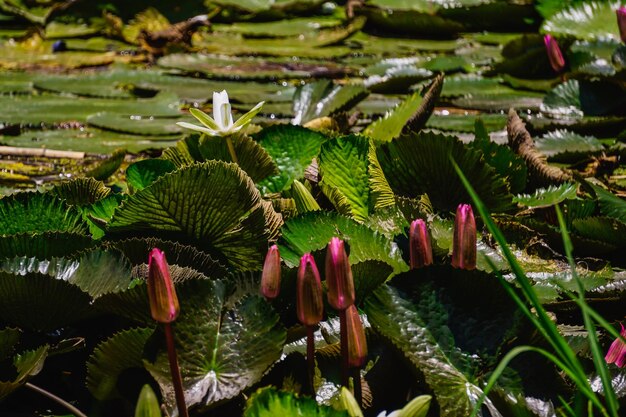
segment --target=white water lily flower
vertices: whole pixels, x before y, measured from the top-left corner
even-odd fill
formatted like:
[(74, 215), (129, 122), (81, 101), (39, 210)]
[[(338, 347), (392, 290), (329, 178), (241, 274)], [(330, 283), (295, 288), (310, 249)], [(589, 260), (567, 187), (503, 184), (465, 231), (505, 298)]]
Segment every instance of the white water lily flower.
[(260, 102), (252, 109), (239, 118), (235, 123), (233, 120), (229, 98), (227, 93), (224, 89), (221, 93), (213, 92), (213, 118), (200, 110), (192, 108), (188, 111), (204, 126), (199, 126), (194, 124), (183, 122), (176, 122), (179, 126), (205, 133), (211, 136), (228, 136), (239, 131), (252, 120), (252, 119), (262, 108), (264, 102)]

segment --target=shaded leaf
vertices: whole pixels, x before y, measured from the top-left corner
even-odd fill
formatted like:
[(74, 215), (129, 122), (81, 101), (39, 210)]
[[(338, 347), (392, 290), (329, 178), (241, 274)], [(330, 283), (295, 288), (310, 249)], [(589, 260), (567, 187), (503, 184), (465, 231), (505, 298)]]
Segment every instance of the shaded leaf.
[(150, 232), (164, 238), (182, 239), (200, 248), (216, 253), (231, 265), (244, 270), (260, 269), (267, 247), (267, 241), (276, 234), (281, 222), (269, 203), (265, 204), (250, 178), (236, 164), (228, 164), (221, 161), (209, 161), (204, 163), (186, 166), (159, 178), (151, 185), (129, 197), (115, 213), (109, 227), (110, 231), (117, 234), (141, 232)]
[(363, 86), (350, 84), (344, 85), (336, 85), (330, 80), (321, 80), (298, 87), (294, 96), (293, 108), (294, 112), (293, 124), (300, 125), (317, 118), (325, 116), (331, 116), (340, 112), (349, 110), (368, 95), (368, 91)]
[(160, 177), (165, 174), (175, 170), (176, 166), (168, 160), (155, 158), (139, 161), (132, 164), (126, 169), (126, 177), (128, 184), (138, 191), (143, 189), (151, 184)]
[(434, 206), (441, 209), (455, 209), (458, 204), (470, 201), (469, 197), (455, 172), (450, 160), (450, 155), (476, 187), (478, 193), (492, 211), (507, 211), (510, 207), (511, 196), (507, 182), (497, 174), (493, 168), (482, 161), (480, 153), (462, 144), (458, 138), (430, 133), (421, 133), (404, 136), (380, 146), (377, 150), (378, 159), (393, 191), (401, 196), (414, 198), (426, 192)]
[[(175, 324), (175, 335), (187, 406), (210, 406), (222, 400), (231, 398), (258, 381), (269, 366), (275, 362), (280, 356), (286, 335), (277, 315), (263, 298), (257, 295), (258, 284), (239, 289), (233, 293), (222, 281), (193, 281), (193, 291), (185, 301), (185, 306)], [(160, 352), (155, 363), (144, 362), (147, 368), (159, 384), (169, 407), (173, 408), (175, 404), (167, 356), (165, 352)]]
[(256, 391), (247, 401), (247, 405), (243, 415), (246, 417), (262, 417), (285, 416), (338, 417), (347, 417), (350, 415), (344, 410), (339, 411), (325, 405), (319, 405), (314, 399), (306, 397), (297, 397), (292, 392), (279, 391), (272, 387), (267, 387)]
[(282, 228), (282, 236), (279, 242), (281, 256), (284, 262), (290, 267), (296, 267), (299, 263), (300, 258), (304, 253), (316, 251), (326, 247), (331, 238), (335, 236), (345, 240), (350, 246), (350, 263), (354, 264), (368, 260), (375, 260), (384, 262), (392, 266), (395, 272), (405, 270), (409, 267), (403, 261), (395, 243), (389, 239), (366, 226), (362, 225), (347, 217), (334, 213), (317, 211), (308, 213), (289, 219)]
[(305, 170), (319, 153), (321, 145), (328, 139), (325, 135), (303, 127), (287, 125), (279, 125), (265, 128), (255, 138), (272, 158), (278, 167), (278, 173), (262, 181), (259, 186), (263, 194), (274, 192), (280, 192), (290, 187), (293, 180), (303, 178)]
[(122, 372), (131, 368), (144, 368), (142, 359), (145, 345), (149, 337), (154, 333), (154, 329), (148, 328), (136, 328), (119, 332), (98, 344), (94, 351), (90, 356), (86, 364), (87, 370), (86, 385), (91, 394), (100, 401), (118, 397), (122, 394), (117, 389), (118, 378)]
[(78, 206), (82, 206), (92, 204), (106, 197), (111, 193), (111, 189), (106, 187), (104, 183), (93, 178), (77, 178), (72, 180), (63, 182), (54, 186), (50, 192), (51, 194), (55, 195), (61, 199), (65, 200), (67, 204)]
[(513, 201), (527, 207), (532, 207), (536, 208), (545, 207), (549, 207), (559, 203), (567, 199), (576, 199), (577, 187), (575, 184), (565, 183), (558, 186), (550, 186), (546, 188), (536, 189), (533, 195), (524, 194), (514, 197)]

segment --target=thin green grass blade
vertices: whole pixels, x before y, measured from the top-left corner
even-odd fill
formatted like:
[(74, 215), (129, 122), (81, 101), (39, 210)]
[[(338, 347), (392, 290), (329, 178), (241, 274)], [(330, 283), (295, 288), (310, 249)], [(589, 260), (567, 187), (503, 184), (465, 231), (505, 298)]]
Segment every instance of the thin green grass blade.
[[(587, 309), (582, 308), (583, 320), (588, 333), (588, 339), (595, 368), (599, 375), (604, 389), (604, 394), (608, 410), (611, 416), (617, 417), (619, 406), (611, 381), (606, 363), (604, 359), (604, 353), (600, 348), (596, 329)], [(556, 214), (558, 219), (565, 251), (571, 271), (573, 277), (577, 283), (579, 289), (577, 297), (581, 304), (586, 304), (584, 297), (585, 292), (584, 287), (577, 274), (576, 267), (573, 255), (573, 246), (567, 228), (563, 214), (559, 206), (555, 205)]]

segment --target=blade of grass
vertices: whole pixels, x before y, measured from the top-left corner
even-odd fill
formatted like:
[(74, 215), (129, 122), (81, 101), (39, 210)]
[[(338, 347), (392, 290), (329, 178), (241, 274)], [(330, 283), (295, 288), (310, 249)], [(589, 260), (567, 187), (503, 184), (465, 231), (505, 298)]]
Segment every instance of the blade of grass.
[[(611, 415), (617, 417), (619, 406), (611, 381), (606, 363), (604, 359), (604, 353), (600, 348), (595, 326), (586, 308), (582, 308), (583, 321), (588, 333), (588, 339), (595, 368), (600, 377), (603, 387), (608, 410)], [(573, 277), (577, 283), (579, 289), (577, 297), (581, 304), (587, 304), (584, 298), (585, 292), (584, 287), (578, 276), (573, 255), (573, 247), (562, 212), (558, 204), (555, 207), (564, 246), (565, 252), (571, 271)]]
[(576, 375), (574, 381), (578, 387), (584, 394), (604, 415), (608, 416), (606, 409), (596, 394), (592, 391), (581, 363), (549, 317), (538, 299), (530, 282), (509, 247), (502, 233), (493, 221), (488, 211), (465, 176), (452, 157), (450, 157), (451, 162), (480, 214), (485, 224), (500, 247), (511, 268), (524, 295), (535, 310), (539, 324), (538, 328), (555, 350), (561, 363), (566, 367), (563, 371), (567, 373)]

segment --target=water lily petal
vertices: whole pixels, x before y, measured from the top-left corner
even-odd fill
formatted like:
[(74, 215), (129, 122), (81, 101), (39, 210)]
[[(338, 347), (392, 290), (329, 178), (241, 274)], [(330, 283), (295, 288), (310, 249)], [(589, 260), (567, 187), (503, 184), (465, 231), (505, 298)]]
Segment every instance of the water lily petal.
[(213, 117), (219, 127), (219, 130), (224, 130), (228, 127), (222, 123), (224, 119), (225, 115), (223, 114), (224, 110), (223, 104), (229, 104), (229, 98), (225, 89), (221, 92), (213, 92)]
[(218, 124), (221, 124), (221, 130), (228, 131), (233, 125), (233, 121), (230, 103), (226, 102), (221, 104), (222, 109), (221, 114), (222, 119), (218, 120)]
[(259, 103), (253, 108), (238, 119), (233, 125), (234, 128), (239, 128), (238, 130), (240, 129), (251, 121), (260, 111), (265, 102), (263, 101)]
[(219, 130), (219, 127), (215, 120), (207, 114), (200, 110), (193, 108), (188, 109), (192, 115), (206, 127), (215, 131)]
[(208, 128), (200, 126), (185, 122), (177, 122), (176, 124), (181, 127), (201, 132), (205, 133), (211, 136), (219, 136), (220, 134), (218, 131)]

